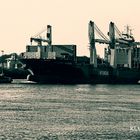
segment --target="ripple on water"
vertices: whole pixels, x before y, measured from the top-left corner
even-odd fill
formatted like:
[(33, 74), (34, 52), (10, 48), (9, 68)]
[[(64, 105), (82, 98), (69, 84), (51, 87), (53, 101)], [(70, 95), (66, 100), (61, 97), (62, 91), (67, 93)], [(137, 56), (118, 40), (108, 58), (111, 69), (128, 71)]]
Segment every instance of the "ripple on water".
[(140, 138), (140, 134), (138, 130), (133, 131), (129, 128), (134, 127), (140, 127), (140, 106), (139, 102), (140, 96), (140, 89), (139, 85), (49, 85), (31, 84), (18, 81), (18, 83), (8, 84), (4, 84), (0, 85), (0, 139), (34, 139), (41, 140), (45, 139), (60, 140), (71, 140), (78, 139), (82, 140), (90, 139), (88, 140), (99, 139), (130, 139), (134, 138), (138, 139)]

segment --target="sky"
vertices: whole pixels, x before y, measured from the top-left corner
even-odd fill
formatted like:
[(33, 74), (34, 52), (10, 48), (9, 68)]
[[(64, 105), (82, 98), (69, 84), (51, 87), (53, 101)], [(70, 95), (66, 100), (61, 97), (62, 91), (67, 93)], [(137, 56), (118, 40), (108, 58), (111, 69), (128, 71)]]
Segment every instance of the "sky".
[[(138, 42), (140, 39), (140, 0), (0, 0), (0, 50), (4, 50), (4, 53), (11, 53), (15, 52), (18, 53), (25, 52), (27, 43), (29, 45), (30, 37), (34, 35), (40, 31), (48, 25), (52, 25), (52, 44), (77, 44), (77, 55), (85, 55), (89, 56), (89, 51), (88, 28), (88, 21), (93, 20), (103, 33), (107, 36), (110, 21), (112, 21), (116, 24), (120, 31), (124, 31), (124, 26), (129, 25), (132, 29), (133, 34)], [(104, 45), (98, 45), (98, 43), (96, 47), (97, 49), (97, 53), (103, 57), (103, 53)]]

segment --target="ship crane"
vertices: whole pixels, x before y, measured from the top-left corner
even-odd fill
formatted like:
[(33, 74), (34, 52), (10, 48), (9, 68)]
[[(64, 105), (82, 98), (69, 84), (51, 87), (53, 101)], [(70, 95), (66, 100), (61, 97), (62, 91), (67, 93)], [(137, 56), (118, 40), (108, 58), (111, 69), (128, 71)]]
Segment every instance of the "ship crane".
[[(90, 21), (89, 24), (89, 29), (88, 34), (89, 38), (90, 50), (90, 64), (94, 65), (94, 67), (97, 67), (97, 59), (96, 48), (95, 43), (99, 43), (108, 44), (108, 49), (105, 49), (105, 55), (106, 59), (112, 67), (117, 67), (117, 65), (126, 65), (130, 67), (131, 69), (132, 63), (131, 57), (132, 51), (131, 47), (132, 48), (137, 48), (138, 45), (140, 45), (140, 42), (135, 42), (135, 41), (132, 35), (131, 30), (127, 27), (126, 33), (121, 33), (117, 27), (113, 22), (110, 22), (109, 26), (109, 30), (108, 35), (109, 35), (109, 39), (104, 35), (96, 25), (94, 22)], [(96, 38), (95, 36), (95, 32), (96, 34), (101, 38)], [(119, 60), (121, 59), (120, 57), (126, 58), (123, 60)]]
[(46, 37), (47, 39), (40, 38), (42, 37), (40, 36), (44, 31), (45, 33), (46, 29), (44, 30), (43, 30), (37, 34), (30, 38), (31, 45), (33, 41), (38, 43), (39, 46), (42, 46), (42, 42), (47, 42), (49, 46), (51, 45), (52, 41), (52, 36), (51, 27), (49, 24), (47, 27), (47, 31)]
[(94, 24), (95, 26), (94, 25), (95, 29), (95, 33), (96, 32), (98, 37), (100, 37), (100, 39), (95, 39), (96, 44), (97, 43), (104, 44), (109, 44), (109, 40), (97, 26), (98, 25)]
[(33, 41), (38, 43), (39, 46), (42, 46), (42, 42), (48, 42), (48, 40), (41, 38), (37, 38), (31, 37), (30, 39), (31, 45)]
[[(93, 21), (90, 21), (89, 24), (89, 28), (88, 32), (89, 36), (90, 52), (90, 64), (93, 64), (95, 68), (96, 66), (97, 68), (97, 59), (96, 48), (95, 43), (109, 44), (109, 40), (108, 39), (101, 31)], [(95, 30), (97, 34), (101, 39), (98, 38), (97, 40), (95, 37)]]
[(123, 44), (128, 46), (132, 46), (133, 45), (138, 43), (134, 43), (135, 41), (133, 37), (132, 36), (131, 30), (130, 30), (128, 25), (127, 27), (127, 32), (125, 34), (120, 32), (116, 25), (112, 22), (110, 22), (109, 28), (109, 32), (110, 44), (110, 48), (114, 49), (116, 44), (116, 43)]

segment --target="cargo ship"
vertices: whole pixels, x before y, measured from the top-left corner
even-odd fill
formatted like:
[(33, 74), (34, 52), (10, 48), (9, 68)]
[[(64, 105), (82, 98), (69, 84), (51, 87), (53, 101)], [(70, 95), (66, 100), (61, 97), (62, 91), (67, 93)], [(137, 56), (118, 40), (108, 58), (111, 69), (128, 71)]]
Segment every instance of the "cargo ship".
[[(82, 56), (77, 56), (76, 53), (77, 49), (76, 48), (77, 46), (73, 44), (63, 45), (52, 45), (52, 29), (50, 25), (47, 26), (46, 38), (40, 37), (40, 33), (35, 36), (30, 38), (30, 43), (32, 44), (26, 46), (26, 52), (20, 54), (20, 58), (21, 62), (25, 64), (25, 68), (29, 70), (30, 74), (27, 76), (27, 80), (32, 81), (39, 83), (43, 83), (54, 84), (58, 83), (73, 84), (113, 84), (117, 83), (130, 84), (136, 84), (140, 79), (140, 51), (139, 42), (135, 42), (135, 40), (128, 26), (126, 33), (121, 33), (113, 22), (110, 22), (109, 26), (109, 30), (108, 34), (109, 38), (105, 36), (93, 21), (90, 21), (88, 27), (89, 31), (88, 32), (90, 48), (90, 57)], [(104, 59), (100, 58), (96, 53), (96, 43), (100, 43), (107, 44), (107, 47), (104, 52), (105, 56)], [(100, 39), (95, 37), (97, 33)]]

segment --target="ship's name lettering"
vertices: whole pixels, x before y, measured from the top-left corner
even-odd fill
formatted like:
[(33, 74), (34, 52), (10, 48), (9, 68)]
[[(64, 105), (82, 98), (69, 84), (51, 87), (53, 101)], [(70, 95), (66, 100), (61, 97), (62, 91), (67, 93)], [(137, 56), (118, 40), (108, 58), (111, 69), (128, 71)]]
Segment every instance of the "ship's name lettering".
[(108, 76), (109, 74), (109, 72), (107, 71), (101, 71), (100, 70), (99, 75)]

